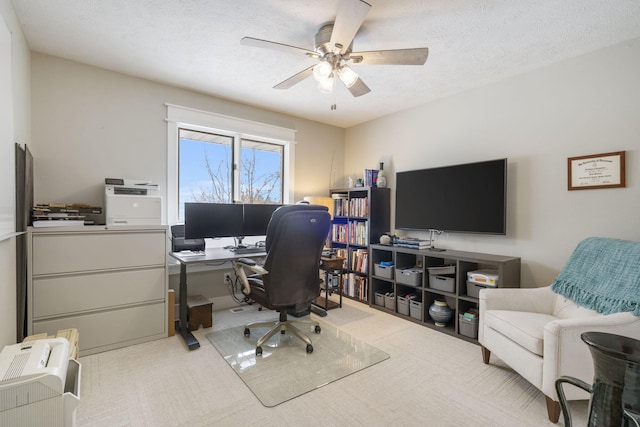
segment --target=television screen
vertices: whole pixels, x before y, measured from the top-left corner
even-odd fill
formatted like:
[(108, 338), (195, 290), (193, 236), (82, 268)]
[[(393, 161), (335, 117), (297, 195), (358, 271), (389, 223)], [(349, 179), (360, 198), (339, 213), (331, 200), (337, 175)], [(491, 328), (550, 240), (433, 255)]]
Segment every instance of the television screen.
[(435, 230), (455, 232), (499, 234), (506, 234), (506, 203), (507, 159), (496, 160), (434, 168), (400, 172), (396, 173), (396, 208), (395, 225), (396, 229), (424, 230)]
[(267, 227), (273, 213), (276, 209), (283, 205), (275, 204), (244, 204), (243, 236), (261, 236), (266, 235)]
[(226, 237), (235, 237), (243, 235), (243, 204), (205, 203), (185, 203), (185, 239), (192, 239)]

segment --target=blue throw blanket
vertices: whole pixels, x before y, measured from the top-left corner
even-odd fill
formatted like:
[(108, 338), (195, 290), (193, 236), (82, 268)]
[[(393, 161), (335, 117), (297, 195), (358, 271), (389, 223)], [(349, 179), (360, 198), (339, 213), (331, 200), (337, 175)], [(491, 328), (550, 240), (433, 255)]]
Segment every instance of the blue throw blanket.
[(631, 312), (636, 316), (640, 316), (640, 243), (616, 239), (591, 237), (584, 240), (577, 246), (564, 268), (551, 285), (553, 291), (570, 299), (579, 305), (604, 314), (610, 314), (620, 312)]

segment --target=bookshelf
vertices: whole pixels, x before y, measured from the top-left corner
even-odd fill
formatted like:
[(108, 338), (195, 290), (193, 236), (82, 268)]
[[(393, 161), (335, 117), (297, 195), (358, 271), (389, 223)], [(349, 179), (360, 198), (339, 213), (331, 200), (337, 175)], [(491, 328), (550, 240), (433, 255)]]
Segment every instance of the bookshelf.
[(390, 231), (390, 188), (364, 187), (346, 189), (334, 189), (330, 190), (334, 205), (334, 213), (330, 237), (331, 247), (335, 249), (337, 256), (345, 258), (345, 276), (343, 282), (343, 296), (369, 304), (371, 300), (371, 295), (369, 291), (369, 277), (370, 255), (369, 245), (379, 242), (380, 236), (384, 233)]
[[(519, 257), (450, 250), (439, 252), (401, 247), (374, 244), (369, 247), (370, 254), (371, 272), (369, 288), (373, 296), (372, 307), (382, 310), (450, 335), (472, 342), (477, 343), (477, 323), (469, 324), (464, 318), (465, 313), (477, 310), (479, 306), (478, 289), (470, 286), (467, 280), (467, 272), (488, 269), (496, 272), (498, 276), (495, 288), (520, 287), (521, 261)], [(445, 326), (438, 326), (430, 316), (429, 307), (437, 300), (445, 301), (452, 310), (452, 316)], [(438, 281), (432, 282), (431, 273), (443, 269), (438, 277), (449, 279), (450, 289), (441, 287)], [(382, 263), (393, 262), (393, 267), (381, 268)]]

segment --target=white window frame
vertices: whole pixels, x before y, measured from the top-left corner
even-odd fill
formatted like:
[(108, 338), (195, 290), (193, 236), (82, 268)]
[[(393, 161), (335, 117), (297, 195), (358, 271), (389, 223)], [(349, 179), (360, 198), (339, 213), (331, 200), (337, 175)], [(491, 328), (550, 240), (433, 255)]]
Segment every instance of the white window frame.
[[(294, 162), (296, 130), (247, 120), (171, 104), (165, 104), (167, 108), (167, 197), (166, 208), (168, 224), (176, 224), (178, 219), (178, 196), (179, 128), (215, 133), (233, 137), (238, 142), (243, 139), (249, 139), (281, 145), (284, 149), (284, 157), (283, 162), (284, 174), (282, 196), (285, 204), (293, 200), (294, 188)], [(234, 164), (234, 180), (238, 180), (240, 171), (238, 165)], [(239, 161), (240, 156), (234, 156), (234, 162)], [(238, 200), (239, 194), (234, 194), (234, 199)], [(239, 185), (234, 191), (239, 191)], [(240, 147), (239, 143), (235, 147)]]

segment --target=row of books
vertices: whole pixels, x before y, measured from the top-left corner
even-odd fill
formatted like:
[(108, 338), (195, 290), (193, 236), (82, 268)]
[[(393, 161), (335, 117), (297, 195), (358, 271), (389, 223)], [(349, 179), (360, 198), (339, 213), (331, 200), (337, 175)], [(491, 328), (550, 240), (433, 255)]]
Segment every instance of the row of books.
[(358, 217), (363, 218), (368, 217), (369, 211), (369, 202), (368, 198), (355, 198), (351, 199), (343, 198), (334, 198), (334, 215), (338, 217), (341, 216)]
[(357, 275), (353, 273), (350, 273), (345, 277), (343, 291), (343, 295), (347, 295), (347, 296), (361, 300), (367, 300), (368, 290), (368, 281), (366, 277)]
[(368, 251), (365, 249), (358, 249), (351, 252), (351, 270), (362, 273), (368, 273)]
[(367, 246), (368, 244), (368, 221), (352, 221), (346, 224), (333, 224), (331, 230), (331, 240), (334, 242), (356, 244), (354, 245)]

